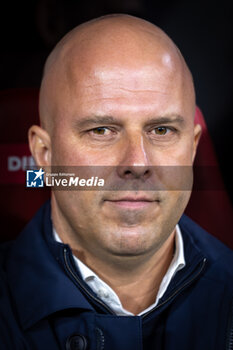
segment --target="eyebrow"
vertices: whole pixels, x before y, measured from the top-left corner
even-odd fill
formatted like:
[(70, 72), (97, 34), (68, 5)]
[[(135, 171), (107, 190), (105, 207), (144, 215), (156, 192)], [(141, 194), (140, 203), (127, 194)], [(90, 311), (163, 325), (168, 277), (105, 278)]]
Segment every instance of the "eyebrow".
[(93, 117), (89, 117), (79, 120), (77, 120), (73, 123), (75, 123), (75, 126), (80, 128), (85, 127), (89, 125), (96, 125), (103, 124), (101, 125), (107, 124), (111, 124), (111, 123), (115, 124), (119, 124), (119, 121), (115, 118), (111, 116), (95, 116)]
[[(112, 116), (93, 116), (95, 117), (90, 117), (84, 118), (80, 120), (75, 120), (74, 125), (75, 127), (80, 128), (86, 127), (89, 125), (103, 125), (110, 124), (121, 125), (121, 120), (117, 119)], [(184, 117), (181, 116), (176, 114), (171, 114), (164, 116), (160, 116), (152, 118), (149, 119), (146, 123), (146, 125), (156, 124), (155, 125), (161, 124), (165, 124), (174, 123), (183, 124), (185, 121)]]
[(153, 118), (149, 119), (146, 125), (157, 124), (155, 125), (162, 124), (171, 124), (169, 123), (183, 124), (185, 122), (185, 118), (179, 115), (175, 114), (170, 114), (172, 115), (160, 116)]

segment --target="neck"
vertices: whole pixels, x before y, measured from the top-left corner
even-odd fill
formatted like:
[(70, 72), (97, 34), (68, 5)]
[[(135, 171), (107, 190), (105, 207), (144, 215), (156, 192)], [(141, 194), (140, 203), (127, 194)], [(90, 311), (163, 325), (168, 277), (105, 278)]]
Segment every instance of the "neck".
[[(168, 269), (173, 257), (174, 249), (175, 230), (160, 248), (159, 250), (144, 261), (138, 257), (134, 258), (125, 258), (124, 262), (120, 256), (119, 263), (109, 264), (88, 257), (77, 251), (73, 250), (73, 253), (90, 268), (104, 281), (113, 289), (118, 296), (124, 308), (132, 313), (136, 315), (154, 303), (162, 280)], [(137, 258), (137, 264), (134, 262)]]

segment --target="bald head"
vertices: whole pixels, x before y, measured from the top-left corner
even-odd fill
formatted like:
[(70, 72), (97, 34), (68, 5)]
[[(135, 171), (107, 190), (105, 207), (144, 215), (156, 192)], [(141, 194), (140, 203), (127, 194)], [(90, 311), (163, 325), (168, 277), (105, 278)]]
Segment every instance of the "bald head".
[[(195, 103), (195, 98), (192, 77), (188, 68), (179, 50), (167, 35), (160, 29), (154, 25), (144, 20), (132, 16), (118, 14), (120, 15), (110, 15), (98, 18), (80, 25), (67, 34), (56, 46), (46, 61), (40, 94), (40, 101), (39, 105), (41, 122), (42, 126), (51, 133), (56, 122), (56, 118), (65, 117), (67, 104), (70, 98), (77, 98), (76, 91), (80, 80), (86, 79), (87, 88), (91, 82), (89, 79), (91, 75), (96, 75), (98, 84), (98, 76), (108, 73), (111, 81), (111, 74), (119, 74), (119, 78), (127, 72), (138, 71), (138, 74), (143, 74), (148, 78), (151, 74), (151, 64), (154, 64), (154, 71), (158, 70), (158, 79), (163, 86), (163, 80), (177, 80), (177, 83), (183, 86), (184, 93), (192, 106), (194, 113)], [(125, 67), (125, 71), (120, 69)], [(166, 93), (165, 88), (164, 84), (164, 93)], [(142, 87), (136, 87), (140, 90)]]

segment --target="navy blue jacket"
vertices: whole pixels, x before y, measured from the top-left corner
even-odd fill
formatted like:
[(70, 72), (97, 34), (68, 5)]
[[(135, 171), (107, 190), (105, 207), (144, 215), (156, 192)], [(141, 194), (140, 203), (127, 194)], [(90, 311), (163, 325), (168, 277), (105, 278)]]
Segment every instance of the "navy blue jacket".
[(185, 216), (180, 219), (180, 225), (184, 240), (186, 267), (178, 272), (172, 280), (165, 294), (153, 310), (142, 316), (117, 316), (94, 294), (82, 280), (75, 266), (69, 246), (54, 241), (50, 216), (50, 204), (46, 203), (15, 241), (1, 246), (0, 283), (0, 350), (22, 350), (54, 350), (58, 349), (79, 350), (180, 350), (233, 350), (233, 254), (230, 250), (207, 233)]

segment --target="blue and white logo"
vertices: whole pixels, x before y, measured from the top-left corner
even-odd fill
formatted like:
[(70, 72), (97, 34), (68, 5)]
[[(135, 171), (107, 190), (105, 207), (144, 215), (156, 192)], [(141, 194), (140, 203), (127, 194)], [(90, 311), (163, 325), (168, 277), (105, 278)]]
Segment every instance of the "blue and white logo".
[(27, 170), (26, 173), (26, 187), (32, 187), (36, 188), (40, 187), (44, 187), (44, 173), (45, 173), (41, 167), (40, 170)]

